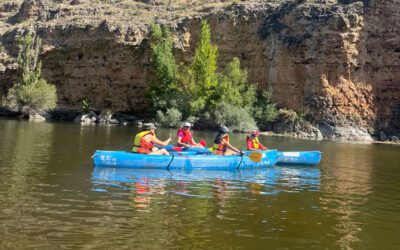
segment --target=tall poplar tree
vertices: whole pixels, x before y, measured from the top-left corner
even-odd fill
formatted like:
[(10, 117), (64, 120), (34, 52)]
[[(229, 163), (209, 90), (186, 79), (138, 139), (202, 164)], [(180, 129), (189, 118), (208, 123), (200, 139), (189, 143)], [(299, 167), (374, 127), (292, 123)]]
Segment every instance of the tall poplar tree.
[(192, 97), (191, 107), (193, 112), (196, 113), (204, 109), (204, 108), (209, 102), (212, 95), (218, 85), (218, 76), (216, 72), (217, 68), (217, 64), (218, 50), (217, 46), (211, 43), (211, 34), (209, 25), (206, 21), (202, 21), (201, 26), (201, 30), (200, 39), (195, 50), (195, 53), (191, 67), (191, 72), (193, 80), (192, 91), (193, 99)]
[(177, 82), (177, 66), (172, 52), (173, 42), (172, 36), (168, 27), (161, 27), (157, 24), (152, 26), (151, 48), (153, 52), (152, 65), (154, 69), (156, 79), (151, 85), (148, 94), (152, 102), (153, 111), (157, 111), (159, 110), (163, 112), (170, 108), (176, 108), (179, 100), (176, 97), (178, 91)]
[(41, 40), (38, 36), (29, 34), (20, 38), (19, 45), (20, 49), (18, 57), (18, 63), (21, 74), (21, 81), (17, 83), (11, 88), (9, 90), (7, 98), (10, 107), (16, 108), (24, 113), (28, 113), (32, 111), (42, 110), (55, 108), (57, 100), (56, 89), (54, 85), (48, 83), (41, 75), (41, 69), (42, 65), (39, 59), (39, 54), (41, 47)]

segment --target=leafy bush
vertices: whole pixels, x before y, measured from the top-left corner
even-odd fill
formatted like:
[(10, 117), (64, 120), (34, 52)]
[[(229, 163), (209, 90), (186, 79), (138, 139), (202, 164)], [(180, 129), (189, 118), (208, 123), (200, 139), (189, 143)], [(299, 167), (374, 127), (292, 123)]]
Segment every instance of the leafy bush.
[(258, 125), (261, 127), (267, 126), (265, 125), (276, 120), (278, 116), (278, 111), (276, 107), (276, 104), (272, 102), (272, 96), (271, 91), (262, 91), (258, 96), (257, 100), (254, 105), (253, 110), (254, 119), (256, 120)]
[(256, 85), (247, 83), (247, 71), (240, 68), (240, 60), (236, 57), (234, 57), (227, 67), (224, 73), (220, 75), (220, 85), (216, 91), (216, 98), (222, 100), (231, 104), (235, 106), (248, 108), (252, 107), (256, 99)]
[(223, 125), (227, 126), (231, 129), (235, 131), (248, 131), (257, 128), (256, 124), (253, 118), (249, 109), (245, 108), (238, 107), (225, 102), (220, 102), (222, 103), (217, 104), (214, 110), (211, 111), (211, 116), (216, 125), (220, 126)]
[(84, 98), (81, 102), (81, 108), (83, 112), (83, 113), (87, 113), (92, 110), (92, 108), (90, 100), (89, 100), (85, 98), (85, 100)]
[(288, 109), (279, 109), (279, 118), (287, 123), (291, 123), (293, 124), (303, 122), (304, 120), (305, 115), (300, 113), (295, 112), (294, 110)]
[(50, 109), (55, 107), (57, 102), (56, 91), (56, 87), (47, 83), (44, 79), (40, 79), (32, 83), (26, 85), (20, 84), (16, 84), (9, 90), (8, 97), (10, 99), (15, 99), (14, 105), (19, 109), (23, 108), (25, 106), (32, 110)]
[(167, 110), (164, 114), (161, 110), (157, 111), (156, 117), (156, 121), (162, 125), (160, 126), (167, 127), (171, 127), (175, 128), (180, 126), (181, 124), (182, 119), (182, 115), (180, 111), (179, 110), (175, 108), (170, 108), (172, 109), (167, 109)]
[(16, 84), (11, 88), (9, 90), (7, 98), (8, 100), (8, 105), (13, 108), (20, 110), (27, 108), (27, 111), (34, 110), (52, 109), (56, 106), (57, 98), (55, 85), (48, 84), (46, 80), (41, 77), (41, 64), (38, 58), (41, 45), (41, 39), (36, 36), (26, 35), (20, 39), (20, 51), (18, 57), (18, 62), (22, 77), (22, 82)]

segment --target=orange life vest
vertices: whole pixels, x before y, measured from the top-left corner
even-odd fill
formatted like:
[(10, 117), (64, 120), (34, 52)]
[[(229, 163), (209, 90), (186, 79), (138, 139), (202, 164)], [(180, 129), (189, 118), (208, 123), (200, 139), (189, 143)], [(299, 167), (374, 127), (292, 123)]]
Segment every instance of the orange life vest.
[(226, 143), (222, 144), (222, 140), (225, 139), (228, 143), (229, 141), (229, 135), (227, 134), (223, 136), (220, 141), (219, 144), (214, 144), (213, 147), (213, 154), (224, 155), (227, 149)]
[(135, 136), (134, 144), (132, 150), (132, 152), (140, 153), (144, 154), (148, 154), (152, 152), (152, 148), (154, 147), (153, 143), (149, 142), (148, 142), (143, 139), (145, 135), (151, 134), (154, 136), (156, 135), (150, 131), (142, 131)]

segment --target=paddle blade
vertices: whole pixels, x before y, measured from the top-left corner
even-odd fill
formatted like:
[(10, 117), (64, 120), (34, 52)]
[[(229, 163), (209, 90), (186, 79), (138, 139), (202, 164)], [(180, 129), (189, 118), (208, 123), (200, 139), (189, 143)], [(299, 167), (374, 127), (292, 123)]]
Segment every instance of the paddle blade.
[(260, 162), (262, 158), (263, 154), (259, 152), (252, 152), (254, 153), (250, 153), (248, 156), (252, 161), (256, 162)]
[(174, 148), (173, 146), (173, 150), (177, 152), (183, 151), (182, 150), (182, 148), (180, 147), (175, 146)]
[(204, 139), (200, 139), (202, 140), (199, 142), (204, 148), (206, 145), (206, 143)]

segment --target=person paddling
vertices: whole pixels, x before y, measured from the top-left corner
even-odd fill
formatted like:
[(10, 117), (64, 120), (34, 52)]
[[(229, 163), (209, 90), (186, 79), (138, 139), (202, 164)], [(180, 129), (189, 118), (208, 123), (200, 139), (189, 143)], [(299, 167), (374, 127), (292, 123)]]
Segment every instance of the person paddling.
[(200, 143), (196, 143), (193, 138), (192, 134), (190, 131), (191, 125), (189, 122), (185, 122), (182, 127), (178, 130), (177, 135), (177, 146), (182, 147), (189, 147), (204, 148), (204, 146)]
[(259, 132), (258, 130), (252, 130), (249, 137), (248, 135), (246, 139), (247, 150), (251, 151), (260, 150), (269, 150), (268, 148), (264, 146), (260, 143), (258, 138)]
[(154, 124), (150, 123), (150, 124), (144, 127), (144, 131), (141, 132), (136, 135), (134, 141), (134, 145), (132, 149), (132, 152), (136, 153), (145, 154), (152, 154), (169, 155), (169, 152), (165, 149), (158, 149), (155, 145), (155, 144), (163, 146), (165, 146), (169, 144), (171, 140), (171, 137), (164, 141), (159, 140), (155, 135), (155, 131), (156, 127), (155, 128)]
[(213, 154), (222, 155), (234, 155), (241, 152), (242, 151), (238, 149), (233, 146), (229, 143), (229, 130), (227, 127), (223, 126), (219, 128), (219, 132), (215, 138), (214, 143), (213, 150)]

